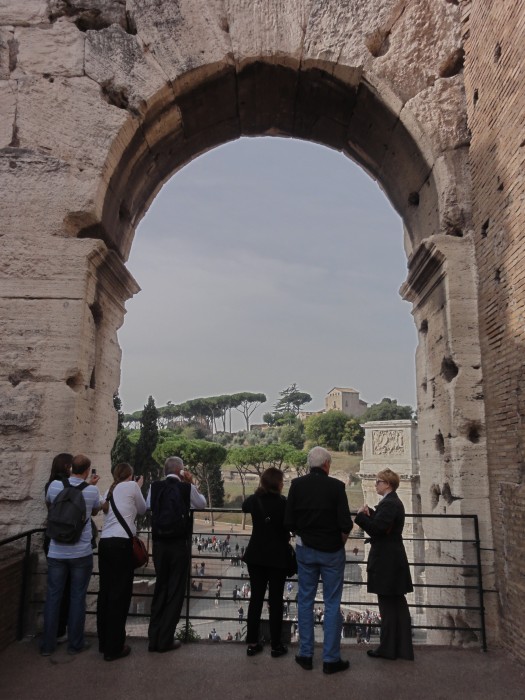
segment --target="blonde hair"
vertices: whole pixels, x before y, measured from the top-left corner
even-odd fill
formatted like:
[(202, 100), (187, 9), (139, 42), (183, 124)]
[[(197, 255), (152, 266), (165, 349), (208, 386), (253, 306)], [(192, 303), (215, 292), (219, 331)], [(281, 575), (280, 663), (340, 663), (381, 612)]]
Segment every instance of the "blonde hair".
[(395, 492), (399, 486), (400, 480), (399, 474), (388, 468), (378, 472), (377, 477), (382, 480), (389, 484), (390, 488), (391, 487)]

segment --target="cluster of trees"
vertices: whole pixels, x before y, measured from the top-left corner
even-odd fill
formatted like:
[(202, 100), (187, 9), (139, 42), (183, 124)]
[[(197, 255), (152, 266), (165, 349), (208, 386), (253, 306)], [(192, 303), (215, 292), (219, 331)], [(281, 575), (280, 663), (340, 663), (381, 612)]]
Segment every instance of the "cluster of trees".
[(307, 393), (300, 391), (295, 383), (280, 392), (280, 397), (274, 406), (274, 411), (265, 413), (263, 417), (264, 422), (271, 426), (279, 426), (294, 423), (297, 419), (298, 414), (304, 405), (312, 401), (312, 397)]
[(410, 419), (414, 418), (414, 411), (410, 405), (399, 405), (395, 399), (383, 398), (380, 403), (371, 405), (360, 418), (350, 417), (338, 410), (334, 410), (308, 417), (305, 422), (305, 435), (308, 441), (325, 447), (329, 449), (343, 451), (350, 453), (361, 451), (364, 440), (364, 430), (361, 426), (365, 423), (371, 421)]
[[(158, 409), (159, 424), (164, 427), (173, 426), (177, 419), (181, 419), (190, 424), (195, 423), (205, 426), (208, 432), (213, 433), (217, 432), (217, 421), (221, 425), (223, 433), (227, 431), (227, 425), (229, 417), (229, 429), (231, 433), (231, 413), (232, 409), (239, 411), (244, 417), (246, 424), (246, 429), (249, 430), (249, 419), (258, 406), (267, 400), (265, 393), (239, 392), (234, 394), (197, 398), (178, 404), (174, 404), (170, 401), (164, 406)], [(142, 422), (143, 411), (138, 411), (131, 414), (123, 414), (123, 424), (129, 428), (138, 427)]]
[[(357, 452), (363, 447), (364, 431), (360, 426), (367, 421), (406, 419), (413, 418), (413, 407), (399, 405), (395, 399), (385, 398), (378, 404), (374, 404), (358, 419), (335, 410), (311, 416), (304, 422), (298, 419), (299, 409), (312, 398), (293, 385), (280, 392), (280, 398), (266, 422), (273, 427), (265, 431), (249, 431), (249, 418), (257, 406), (266, 400), (265, 395), (246, 392), (226, 396), (192, 400), (176, 406), (170, 403), (161, 409), (156, 408), (154, 399), (150, 396), (142, 411), (127, 416), (123, 413), (120, 398), (115, 396), (114, 405), (118, 415), (118, 431), (111, 455), (113, 467), (120, 462), (131, 462), (137, 475), (144, 475), (144, 490), (145, 494), (153, 480), (160, 478), (164, 461), (171, 455), (181, 456), (197, 479), (210, 507), (219, 508), (224, 506), (224, 483), (222, 477), (222, 466), (228, 465), (237, 472), (242, 485), (243, 499), (245, 494), (246, 477), (250, 474), (260, 475), (267, 467), (275, 466), (285, 471), (293, 468), (299, 474), (306, 470), (306, 452), (302, 448), (318, 444), (335, 451)], [(245, 417), (248, 431), (235, 435), (228, 448), (220, 443), (227, 436), (200, 435), (194, 426), (205, 421), (213, 434), (215, 421), (220, 418), (225, 426), (226, 410), (238, 409)], [(185, 428), (179, 425), (173, 429), (159, 428), (168, 417), (170, 421), (180, 416), (187, 421)], [(138, 429), (130, 430), (132, 424)]]

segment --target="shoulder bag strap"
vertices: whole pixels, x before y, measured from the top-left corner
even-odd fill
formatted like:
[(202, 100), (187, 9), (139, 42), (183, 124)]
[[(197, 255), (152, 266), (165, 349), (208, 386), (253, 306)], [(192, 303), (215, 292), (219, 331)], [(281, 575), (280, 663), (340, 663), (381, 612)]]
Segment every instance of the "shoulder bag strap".
[(133, 540), (133, 535), (131, 530), (126, 522), (120, 513), (114, 501), (113, 494), (111, 494), (108, 499), (108, 501), (110, 504), (116, 517), (120, 524), (126, 532), (129, 538)]

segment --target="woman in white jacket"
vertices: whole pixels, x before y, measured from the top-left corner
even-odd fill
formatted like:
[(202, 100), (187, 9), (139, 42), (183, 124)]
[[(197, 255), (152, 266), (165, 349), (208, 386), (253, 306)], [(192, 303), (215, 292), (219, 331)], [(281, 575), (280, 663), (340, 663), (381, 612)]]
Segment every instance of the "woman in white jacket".
[(99, 543), (99, 592), (97, 608), (97, 629), (99, 641), (99, 651), (103, 654), (106, 661), (113, 661), (128, 656), (131, 650), (125, 643), (126, 632), (125, 626), (132, 595), (133, 580), (132, 541), (116, 517), (112, 504), (113, 502), (133, 534), (136, 534), (135, 520), (137, 515), (143, 515), (146, 510), (146, 504), (140, 489), (143, 482), (142, 476), (136, 482), (133, 477), (133, 469), (128, 463), (120, 463), (113, 470), (114, 481), (106, 495), (106, 500), (102, 508), (105, 514), (104, 523)]

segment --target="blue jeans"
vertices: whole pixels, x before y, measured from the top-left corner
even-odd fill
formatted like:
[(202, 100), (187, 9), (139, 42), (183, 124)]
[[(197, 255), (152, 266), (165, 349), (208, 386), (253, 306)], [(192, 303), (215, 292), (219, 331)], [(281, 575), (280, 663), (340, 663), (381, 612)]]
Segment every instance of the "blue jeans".
[(47, 652), (55, 651), (61, 601), (64, 589), (68, 576), (70, 577), (70, 603), (68, 621), (68, 649), (76, 651), (82, 650), (85, 642), (84, 633), (86, 602), (86, 595), (93, 567), (93, 555), (71, 559), (60, 559), (48, 558), (47, 591), (44, 612), (44, 630), (41, 650)]
[(298, 618), (301, 656), (312, 657), (314, 650), (314, 606), (317, 589), (320, 577), (323, 584), (324, 614), (324, 629), (323, 662), (334, 662), (340, 660), (340, 645), (342, 622), (340, 607), (343, 586), (345, 565), (345, 552), (344, 547), (335, 552), (325, 552), (305, 546), (297, 545), (296, 550), (298, 569)]

